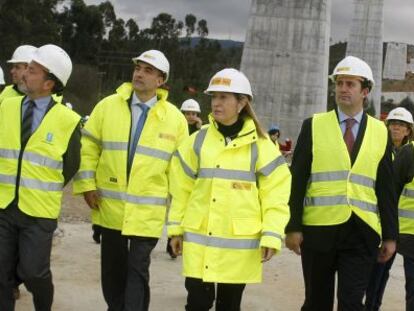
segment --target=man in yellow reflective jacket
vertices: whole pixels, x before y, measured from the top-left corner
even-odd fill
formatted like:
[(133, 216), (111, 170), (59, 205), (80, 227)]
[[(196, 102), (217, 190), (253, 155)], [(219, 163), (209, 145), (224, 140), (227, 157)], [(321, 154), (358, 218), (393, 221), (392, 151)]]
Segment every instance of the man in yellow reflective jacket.
[(72, 64), (69, 56), (59, 47), (49, 44), (36, 49), (23, 77), (27, 96), (13, 97), (4, 100), (0, 107), (0, 311), (13, 311), (15, 303), (13, 293), (16, 274), (33, 296), (34, 310), (51, 310), (54, 290), (50, 268), (50, 257), (53, 233), (56, 228), (61, 205), (63, 187), (75, 174), (80, 164), (80, 116), (53, 98), (52, 94), (63, 90), (72, 71)]
[(103, 294), (109, 310), (148, 310), (150, 293), (149, 286), (149, 275), (150, 255), (162, 232), (165, 219), (168, 190), (168, 169), (171, 157), (181, 141), (189, 135), (185, 118), (177, 108), (167, 101), (168, 92), (160, 88), (166, 81), (169, 73), (169, 64), (164, 54), (156, 50), (150, 50), (133, 59), (135, 66), (131, 83), (123, 83), (113, 95), (107, 97), (97, 104), (83, 130), (81, 158), (81, 167), (74, 183), (74, 193), (82, 193), (93, 214), (102, 228), (101, 247), (101, 265)]
[(286, 244), (288, 248), (301, 255), (305, 286), (305, 300), (302, 311), (325, 311), (333, 309), (336, 272), (338, 276), (337, 284), (338, 310), (363, 311), (364, 307), (362, 302), (372, 267), (377, 259), (384, 262), (390, 259), (395, 251), (398, 232), (397, 204), (392, 167), (392, 145), (384, 124), (363, 112), (363, 104), (374, 84), (371, 68), (359, 58), (348, 56), (337, 65), (332, 76), (335, 85), (337, 109), (324, 113), (316, 114), (311, 118), (304, 121), (294, 153), (291, 169), (292, 173), (292, 190), (290, 200), (291, 218), (286, 228)]

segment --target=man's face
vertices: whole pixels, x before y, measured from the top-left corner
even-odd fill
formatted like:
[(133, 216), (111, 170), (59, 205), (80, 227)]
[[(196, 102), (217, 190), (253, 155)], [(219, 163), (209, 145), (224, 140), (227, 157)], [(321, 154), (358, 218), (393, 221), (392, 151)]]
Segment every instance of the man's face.
[(335, 85), (336, 95), (336, 102), (341, 109), (345, 110), (348, 108), (354, 108), (363, 107), (364, 98), (368, 96), (369, 91), (367, 87), (363, 89), (361, 83), (363, 80), (362, 78), (353, 76), (340, 75), (336, 77)]
[(23, 81), (25, 85), (25, 90), (26, 94), (31, 95), (45, 94), (50, 91), (53, 87), (54, 81), (47, 79), (47, 75), (46, 71), (44, 67), (37, 63), (32, 61), (28, 66), (23, 76)]
[(157, 69), (151, 65), (144, 62), (139, 61), (136, 65), (133, 73), (133, 77), (132, 81), (133, 87), (137, 94), (155, 92), (155, 90), (163, 84), (164, 78), (161, 72)]
[(23, 75), (27, 68), (27, 64), (25, 63), (12, 63), (12, 68), (11, 66), (10, 72), (13, 84), (20, 85), (22, 82)]

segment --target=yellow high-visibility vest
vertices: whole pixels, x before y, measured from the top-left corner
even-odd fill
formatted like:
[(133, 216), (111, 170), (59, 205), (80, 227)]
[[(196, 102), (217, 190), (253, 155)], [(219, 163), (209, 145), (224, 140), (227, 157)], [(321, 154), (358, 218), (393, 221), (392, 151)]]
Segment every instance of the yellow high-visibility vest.
[[(400, 197), (399, 200), (398, 212), (399, 216), (399, 232), (405, 234), (409, 234), (414, 235), (414, 179), (405, 185)], [(410, 143), (414, 145), (414, 141)]]
[(39, 126), (30, 137), (22, 154), (21, 153), (21, 107), (24, 97), (12, 97), (4, 100), (0, 107), (0, 208), (5, 209), (15, 197), (19, 158), (21, 156), (21, 169), (18, 194), (19, 198), (18, 205), (19, 209), (30, 216), (55, 219), (59, 216), (61, 206), (62, 190), (64, 181), (63, 170), (63, 156), (67, 149), (70, 138), (80, 120), (80, 116), (60, 103), (56, 103), (46, 114)]
[(325, 113), (317, 114), (313, 117), (312, 126), (312, 153), (313, 159), (311, 169), (311, 174), (304, 204), (303, 224), (320, 226), (341, 224), (347, 221), (353, 212), (381, 236), (381, 228), (375, 191), (376, 178), (378, 166), (385, 152), (387, 143), (387, 129), (383, 123), (367, 115), (367, 125), (360, 149), (352, 168), (350, 158), (339, 124), (335, 110)]

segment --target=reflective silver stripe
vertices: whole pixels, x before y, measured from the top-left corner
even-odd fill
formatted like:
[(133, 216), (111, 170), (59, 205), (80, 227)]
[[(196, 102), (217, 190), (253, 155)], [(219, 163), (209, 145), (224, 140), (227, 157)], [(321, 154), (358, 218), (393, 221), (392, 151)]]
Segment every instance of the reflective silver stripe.
[(200, 158), (201, 148), (201, 147), (203, 143), (207, 132), (207, 128), (202, 128), (196, 135), (196, 137), (193, 145), (193, 149), (198, 158), (199, 156)]
[(95, 171), (80, 171), (75, 175), (74, 180), (90, 179), (94, 179), (95, 177)]
[(374, 179), (362, 175), (356, 174), (351, 174), (350, 177), (350, 182), (368, 187), (373, 188), (375, 187), (375, 180), (372, 180)]
[(261, 175), (267, 176), (271, 174), (277, 167), (286, 163), (285, 159), (282, 155), (280, 156), (279, 156), (268, 164), (259, 170), (258, 173), (263, 174)]
[(49, 182), (44, 182), (36, 179), (22, 178), (24, 177), (20, 178), (20, 185), (23, 187), (31, 189), (35, 189), (45, 191), (61, 191), (63, 187), (63, 183)]
[(403, 195), (407, 197), (414, 198), (414, 190), (409, 189), (405, 188), (404, 188), (402, 192), (402, 196)]
[(351, 204), (358, 207), (363, 210), (375, 213), (377, 213), (378, 209), (377, 205), (370, 203), (354, 199), (350, 199), (350, 204)]
[(202, 128), (196, 135), (196, 137), (193, 145), (193, 149), (198, 159), (197, 172), (199, 171), (201, 163), (200, 155), (201, 153), (201, 148), (207, 133), (207, 129), (209, 128)]
[(263, 231), (262, 234), (262, 236), (272, 236), (277, 238), (282, 239), (281, 235), (280, 235), (276, 233), (267, 231)]
[(181, 222), (173, 221), (168, 221), (167, 224), (168, 226), (173, 225), (181, 225)]
[(174, 154), (176, 155), (179, 160), (183, 169), (187, 176), (188, 176), (193, 179), (197, 178), (196, 177), (196, 173), (192, 171), (190, 167), (186, 164), (181, 156), (181, 155), (177, 150)]
[(0, 183), (11, 184), (15, 184), (16, 182), (16, 178), (15, 176), (0, 174)]
[[(313, 173), (311, 176), (311, 182), (337, 181), (342, 180), (346, 180), (348, 177), (349, 171), (343, 171), (325, 172), (317, 173)], [(373, 188), (375, 187), (375, 180), (373, 179), (359, 174), (355, 174), (351, 173), (349, 179), (350, 182), (368, 187)]]
[(198, 244), (208, 246), (220, 248), (239, 249), (255, 249), (259, 248), (260, 243), (260, 239), (233, 239), (216, 237), (206, 236), (200, 234), (185, 232), (184, 235), (184, 241)]
[(99, 192), (102, 197), (105, 198), (113, 199), (118, 200), (124, 200), (125, 196), (123, 192), (119, 192), (108, 190), (102, 189), (98, 189)]
[(108, 141), (103, 141), (102, 144), (103, 149), (110, 150), (127, 150), (128, 148), (128, 143), (124, 142)]
[(347, 205), (348, 203), (346, 197), (347, 196), (326, 196), (324, 197), (305, 197), (305, 206), (322, 206), (341, 205)]
[(311, 182), (316, 182), (331, 181), (346, 180), (348, 176), (349, 172), (350, 171), (334, 171), (332, 172), (326, 172), (312, 173), (311, 176)]
[(398, 212), (399, 217), (408, 218), (414, 219), (414, 211), (399, 209)]
[(102, 197), (112, 199), (124, 201), (135, 204), (161, 205), (165, 206), (167, 202), (167, 198), (155, 197), (140, 196), (130, 195), (131, 194), (126, 195), (122, 192), (118, 192), (109, 190), (99, 189), (99, 193), (100, 193)]
[(165, 206), (167, 203), (167, 198), (157, 197), (137, 196), (128, 194), (126, 198), (126, 201), (130, 203), (137, 204), (157, 205)]
[(0, 149), (0, 157), (3, 158), (14, 159), (18, 159), (20, 151), (21, 150), (7, 149)]
[(251, 160), (250, 171), (254, 173), (256, 170), (256, 164), (258, 157), (258, 148), (256, 142), (254, 142), (251, 146)]
[[(27, 161), (54, 169), (62, 169), (63, 167), (63, 162), (61, 161), (55, 160), (48, 157), (44, 156), (31, 152), (24, 152), (23, 155), (22, 159)], [(0, 157), (4, 158), (13, 159), (18, 159), (20, 151), (18, 150), (4, 149), (0, 149)]]
[[(305, 206), (325, 206), (344, 205), (348, 205), (347, 199), (346, 196), (342, 196), (340, 195), (338, 196), (315, 197), (306, 197), (305, 200)], [(349, 204), (353, 205), (363, 210), (376, 213), (378, 209), (376, 205), (371, 203), (366, 202), (359, 200), (353, 199), (349, 199)]]
[(136, 149), (136, 153), (145, 155), (161, 159), (167, 161), (169, 161), (172, 155), (172, 154), (165, 151), (160, 150), (144, 146), (138, 145)]
[(255, 172), (237, 170), (233, 170), (216, 168), (201, 168), (199, 171), (198, 177), (201, 178), (218, 178), (236, 180), (252, 181), (256, 181), (256, 177), (254, 173)]
[(81, 133), (84, 137), (88, 138), (97, 144), (101, 145), (101, 141), (91, 134), (90, 132), (83, 128), (82, 130), (81, 128)]
[(23, 155), (22, 159), (30, 162), (34, 163), (54, 169), (63, 169), (63, 162), (46, 157), (32, 152), (24, 152)]

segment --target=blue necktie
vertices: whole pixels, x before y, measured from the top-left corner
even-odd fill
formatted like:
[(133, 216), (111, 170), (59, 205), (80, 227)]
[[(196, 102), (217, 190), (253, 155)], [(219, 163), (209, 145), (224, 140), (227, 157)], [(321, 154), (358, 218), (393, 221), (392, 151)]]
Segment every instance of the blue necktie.
[(150, 108), (147, 105), (143, 104), (138, 104), (138, 105), (142, 111), (137, 123), (133, 139), (132, 144), (130, 147), (128, 158), (127, 169), (128, 176), (132, 165), (132, 164), (136, 149), (138, 140), (139, 140), (140, 136), (146, 120), (148, 112)]

